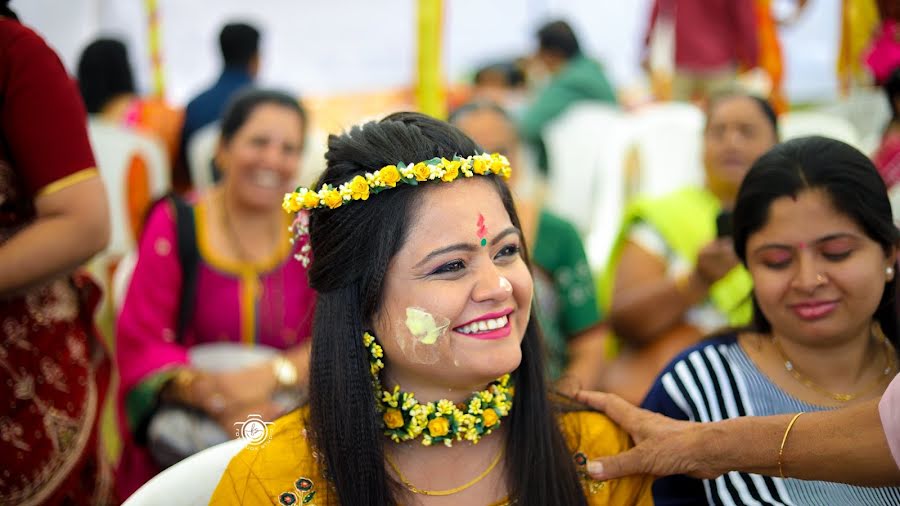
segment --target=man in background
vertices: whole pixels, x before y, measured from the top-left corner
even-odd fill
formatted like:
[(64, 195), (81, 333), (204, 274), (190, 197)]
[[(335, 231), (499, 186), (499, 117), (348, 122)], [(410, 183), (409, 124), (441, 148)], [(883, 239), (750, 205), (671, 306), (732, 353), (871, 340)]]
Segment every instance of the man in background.
[[(232, 23), (224, 26), (219, 35), (219, 41), (224, 67), (216, 82), (189, 102), (185, 111), (185, 117), (181, 140), (181, 162), (187, 167), (187, 150), (192, 138), (197, 131), (219, 119), (227, 103), (235, 92), (253, 83), (258, 73), (260, 65), (259, 51), (260, 31), (246, 23)], [(217, 175), (213, 174), (215, 180)]]
[(571, 104), (581, 101), (596, 101), (616, 104), (615, 93), (600, 64), (584, 55), (572, 28), (564, 21), (553, 21), (542, 26), (537, 33), (539, 48), (536, 59), (550, 75), (549, 83), (538, 94), (534, 102), (526, 109), (519, 125), (522, 136), (535, 149), (539, 167), (542, 171), (547, 172), (547, 159), (542, 140), (542, 130), (553, 120), (562, 114)]

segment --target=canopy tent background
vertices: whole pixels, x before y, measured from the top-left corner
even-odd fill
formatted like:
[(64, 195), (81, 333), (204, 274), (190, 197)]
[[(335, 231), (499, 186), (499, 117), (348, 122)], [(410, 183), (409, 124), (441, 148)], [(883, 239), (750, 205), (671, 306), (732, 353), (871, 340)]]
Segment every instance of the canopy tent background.
[[(261, 83), (282, 87), (303, 96), (319, 96), (411, 87), (416, 72), (416, 0), (334, 0), (329, 2), (277, 0), (156, 0), (166, 96), (173, 104), (182, 104), (214, 80), (220, 69), (216, 36), (223, 23), (243, 18), (258, 25), (264, 31)], [(443, 53), (444, 74), (451, 83), (466, 79), (478, 65), (531, 52), (534, 48), (534, 30), (544, 20), (559, 17), (567, 19), (576, 28), (586, 52), (604, 62), (612, 79), (620, 89), (643, 81), (638, 59), (651, 0), (608, 1), (584, 0), (444, 0)], [(11, 5), (25, 23), (36, 28), (60, 54), (73, 73), (81, 48), (101, 33), (126, 39), (141, 90), (152, 91), (147, 9), (148, 2), (140, 0), (12, 0)], [(811, 1), (798, 23), (781, 31), (787, 69), (786, 88), (792, 101), (829, 101), (837, 96), (835, 65), (839, 33), (840, 0)]]

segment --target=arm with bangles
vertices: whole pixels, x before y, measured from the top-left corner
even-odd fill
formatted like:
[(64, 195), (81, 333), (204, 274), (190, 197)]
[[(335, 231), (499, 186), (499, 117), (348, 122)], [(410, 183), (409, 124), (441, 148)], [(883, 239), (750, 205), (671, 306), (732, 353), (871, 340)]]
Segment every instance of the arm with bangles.
[(588, 467), (594, 478), (609, 479), (630, 474), (645, 473), (661, 476), (684, 474), (697, 478), (714, 478), (730, 471), (737, 471), (810, 480), (824, 480), (866, 486), (900, 485), (900, 471), (890, 452), (878, 409), (878, 399), (873, 399), (850, 407), (828, 411), (758, 417), (742, 417), (709, 423), (678, 421), (638, 408), (611, 394), (584, 391), (577, 394), (577, 399), (603, 412), (633, 436), (636, 446), (625, 453), (591, 462)]
[(249, 414), (257, 414), (269, 421), (283, 415), (287, 407), (274, 401), (274, 395), (279, 391), (289, 392), (301, 398), (308, 384), (310, 341), (306, 342), (284, 351), (275, 358), (257, 365), (233, 371), (211, 373), (188, 367), (179, 367), (160, 391), (161, 397), (200, 408), (211, 416), (227, 431), (233, 430), (233, 423), (245, 420)]

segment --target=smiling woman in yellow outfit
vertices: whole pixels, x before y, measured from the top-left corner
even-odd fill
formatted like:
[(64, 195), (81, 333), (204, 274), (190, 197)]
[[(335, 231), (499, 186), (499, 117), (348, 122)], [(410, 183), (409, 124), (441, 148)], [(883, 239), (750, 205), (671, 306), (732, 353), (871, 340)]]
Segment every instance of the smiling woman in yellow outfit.
[(631, 445), (627, 435), (602, 415), (547, 394), (540, 332), (532, 315), (532, 277), (518, 219), (505, 181), (511, 170), (505, 156), (484, 154), (467, 136), (443, 122), (415, 113), (398, 113), (329, 138), (328, 167), (314, 190), (301, 188), (285, 197), (285, 209), (299, 213), (295, 225), (304, 260), (311, 258), (309, 279), (318, 296), (312, 344), (310, 404), (274, 423), (267, 438), (245, 449), (231, 461), (212, 499), (212, 504), (421, 505), (650, 505), (650, 478), (640, 476), (604, 482), (590, 480), (585, 471), (586, 459), (623, 452)]

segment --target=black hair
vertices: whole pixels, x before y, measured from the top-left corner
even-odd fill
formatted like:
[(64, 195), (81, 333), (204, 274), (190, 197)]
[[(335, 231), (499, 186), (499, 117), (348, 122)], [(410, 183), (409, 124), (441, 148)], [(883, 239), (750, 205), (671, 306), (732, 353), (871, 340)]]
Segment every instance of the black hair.
[(80, 91), (88, 113), (94, 114), (99, 113), (110, 100), (122, 94), (132, 94), (136, 91), (126, 46), (119, 40), (111, 38), (101, 38), (92, 42), (82, 51), (77, 68), (77, 77)]
[(8, 7), (9, 0), (2, 0), (0, 3), (0, 16), (4, 16), (12, 19), (18, 21), (18, 16)]
[(495, 102), (490, 100), (473, 100), (462, 105), (452, 111), (448, 118), (448, 122), (454, 125), (462, 118), (468, 114), (481, 111), (486, 110), (499, 114), (508, 122), (515, 127), (515, 122), (507, 110)]
[(899, 66), (893, 70), (882, 86), (885, 92), (892, 113), (891, 122), (900, 123), (900, 111), (897, 104), (900, 99), (900, 64)]
[(295, 98), (284, 92), (275, 90), (251, 88), (237, 93), (229, 102), (222, 116), (220, 128), (220, 138), (223, 143), (228, 143), (243, 125), (258, 106), (268, 104), (280, 106), (294, 111), (298, 116), (301, 122), (301, 142), (303, 142), (307, 128), (307, 114), (299, 99)]
[[(786, 196), (795, 197), (804, 191), (817, 190), (824, 192), (837, 210), (852, 219), (873, 240), (879, 243), (887, 255), (900, 241), (900, 232), (894, 224), (885, 184), (870, 159), (853, 147), (840, 141), (817, 136), (796, 139), (777, 145), (755, 162), (745, 177), (738, 193), (733, 215), (735, 251), (743, 263), (747, 264), (747, 242), (750, 236), (766, 225), (769, 218), (769, 209), (776, 199)], [(886, 283), (883, 296), (874, 315), (888, 339), (897, 347), (898, 343), (897, 310), (895, 306), (897, 282), (895, 278)], [(753, 330), (765, 333), (771, 331), (771, 326), (754, 298)]]
[(709, 100), (706, 106), (706, 121), (707, 124), (714, 110), (720, 103), (732, 98), (737, 98), (741, 97), (750, 99), (756, 105), (766, 118), (773, 131), (776, 141), (780, 138), (778, 116), (774, 108), (768, 100), (759, 96), (736, 89), (727, 89), (713, 95)]
[(556, 53), (560, 55), (567, 60), (580, 54), (581, 50), (576, 36), (572, 28), (567, 22), (561, 20), (557, 20), (545, 24), (538, 30), (537, 34), (540, 50)]
[(501, 76), (506, 86), (511, 87), (520, 87), (525, 85), (525, 73), (519, 65), (513, 61), (488, 64), (478, 69), (475, 74), (473, 80), (476, 85), (483, 84), (487, 80), (487, 76), (493, 74)]
[(224, 26), (221, 31), (219, 37), (219, 43), (224, 63), (226, 68), (246, 68), (253, 59), (258, 56), (259, 50), (260, 32), (254, 27), (245, 23), (231, 23)]
[[(428, 187), (399, 186), (369, 199), (365, 204), (312, 211), (309, 224), (313, 259), (309, 272), (310, 285), (318, 292), (313, 331), (310, 382), (310, 427), (313, 441), (343, 506), (396, 504), (397, 484), (386, 474), (383, 445), (385, 441), (375, 403), (367, 350), (361, 343), (363, 332), (372, 329), (373, 321), (382, 304), (384, 277), (390, 262), (404, 244), (417, 206)], [(512, 374), (516, 387), (515, 401), (508, 421), (505, 460), (511, 499), (522, 505), (586, 505), (572, 462), (547, 395), (547, 385), (543, 370), (542, 341), (533, 310), (522, 344), (522, 363)], [(420, 161), (438, 157), (469, 156), (480, 152), (474, 142), (453, 126), (418, 113), (404, 112), (359, 126), (342, 135), (328, 137), (327, 168), (315, 187), (328, 183), (336, 187), (351, 178), (402, 161)], [(508, 187), (498, 178), (489, 175), (515, 227), (520, 225)]]

